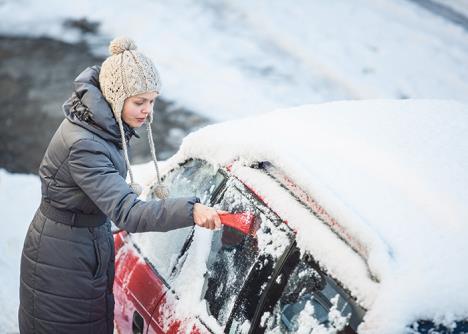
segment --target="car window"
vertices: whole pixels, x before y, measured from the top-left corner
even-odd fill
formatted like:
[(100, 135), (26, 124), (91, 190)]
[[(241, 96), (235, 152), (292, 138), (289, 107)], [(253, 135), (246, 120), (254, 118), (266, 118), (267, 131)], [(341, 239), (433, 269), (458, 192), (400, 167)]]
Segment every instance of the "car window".
[(198, 196), (202, 202), (200, 203), (208, 204), (212, 194), (220, 185), (225, 179), (224, 175), (210, 164), (201, 160), (196, 159), (187, 161), (182, 167), (177, 168), (166, 174), (162, 181), (169, 187), (171, 197)]
[(223, 226), (221, 230), (214, 232), (212, 240), (211, 251), (208, 258), (204, 297), (206, 301), (209, 314), (216, 318), (220, 326), (232, 328), (230, 332), (239, 332), (239, 328), (249, 326), (249, 322), (254, 313), (258, 299), (265, 289), (277, 260), (284, 252), (291, 242), (293, 233), (279, 219), (276, 215), (263, 204), (237, 180), (231, 180), (218, 206), (222, 209), (233, 213), (244, 212), (251, 212), (255, 216), (250, 234), (246, 235), (228, 226)]
[[(355, 333), (358, 325), (362, 320), (364, 312), (345, 291), (332, 278), (325, 274), (309, 255), (305, 255), (288, 274), (284, 272), (277, 277), (276, 281), (282, 291), (271, 312), (266, 312), (261, 316), (260, 326), (264, 328), (266, 333), (336, 333), (342, 331), (349, 333)], [(298, 251), (295, 256), (298, 258)]]
[[(211, 199), (211, 195), (217, 191), (225, 179), (222, 173), (204, 161), (198, 160), (189, 160), (188, 162), (166, 174), (164, 180), (169, 189), (171, 197), (198, 196), (203, 204), (209, 203)], [(175, 264), (190, 234), (192, 233), (193, 227), (188, 227), (166, 232), (149, 232), (132, 234), (131, 238), (135, 246), (139, 249), (142, 254), (165, 280), (168, 281)], [(149, 199), (154, 199), (154, 193), (150, 191)]]

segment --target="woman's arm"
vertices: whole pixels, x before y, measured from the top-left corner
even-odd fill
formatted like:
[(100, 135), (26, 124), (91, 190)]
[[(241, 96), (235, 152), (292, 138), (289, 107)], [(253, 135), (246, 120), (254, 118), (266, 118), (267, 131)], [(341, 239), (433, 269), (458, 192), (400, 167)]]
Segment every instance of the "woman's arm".
[(92, 139), (81, 139), (73, 144), (70, 150), (69, 167), (72, 178), (82, 190), (96, 205), (106, 215), (120, 228), (130, 232), (165, 231), (190, 226), (194, 224), (193, 212), (195, 203), (199, 202), (198, 197), (173, 198), (157, 201), (141, 201), (119, 174), (111, 160), (107, 148), (101, 143)]

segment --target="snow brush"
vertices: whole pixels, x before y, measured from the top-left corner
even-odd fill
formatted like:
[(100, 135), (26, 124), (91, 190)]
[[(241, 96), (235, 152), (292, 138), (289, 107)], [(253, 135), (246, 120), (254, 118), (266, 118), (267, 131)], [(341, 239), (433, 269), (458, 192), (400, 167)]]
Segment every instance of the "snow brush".
[(249, 233), (254, 222), (255, 216), (252, 212), (241, 212), (239, 213), (220, 213), (218, 214), (223, 225), (228, 226), (239, 231), (245, 235), (249, 234)]

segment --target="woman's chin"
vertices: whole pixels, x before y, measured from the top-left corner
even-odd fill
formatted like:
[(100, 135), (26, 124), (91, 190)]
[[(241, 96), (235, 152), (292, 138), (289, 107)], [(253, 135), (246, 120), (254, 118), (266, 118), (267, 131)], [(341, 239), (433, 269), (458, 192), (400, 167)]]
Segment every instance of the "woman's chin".
[(141, 119), (137, 119), (135, 120), (129, 125), (133, 128), (138, 128), (142, 126), (145, 122), (145, 119), (139, 120)]

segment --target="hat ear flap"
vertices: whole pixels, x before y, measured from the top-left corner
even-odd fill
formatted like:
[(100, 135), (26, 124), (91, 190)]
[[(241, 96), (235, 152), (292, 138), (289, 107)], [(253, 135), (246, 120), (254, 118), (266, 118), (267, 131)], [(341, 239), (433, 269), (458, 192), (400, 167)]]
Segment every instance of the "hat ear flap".
[(112, 104), (112, 110), (117, 121), (118, 120), (122, 118), (123, 109), (124, 105), (124, 100), (121, 100), (119, 99)]

